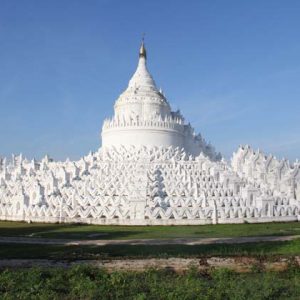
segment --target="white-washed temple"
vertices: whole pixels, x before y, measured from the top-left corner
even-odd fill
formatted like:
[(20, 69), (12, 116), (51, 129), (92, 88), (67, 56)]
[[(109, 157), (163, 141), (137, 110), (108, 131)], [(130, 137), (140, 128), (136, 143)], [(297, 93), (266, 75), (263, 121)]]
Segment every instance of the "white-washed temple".
[(151, 225), (203, 224), (286, 221), (300, 221), (300, 163), (291, 164), (286, 160), (278, 160), (272, 156), (267, 156), (261, 152), (252, 150), (249, 146), (240, 147), (233, 155), (231, 162), (226, 162), (216, 150), (202, 138), (200, 134), (196, 135), (190, 124), (186, 122), (179, 111), (173, 111), (162, 91), (158, 90), (152, 77), (147, 69), (145, 48), (143, 43), (140, 49), (138, 66), (125, 91), (120, 95), (115, 104), (113, 117), (104, 121), (102, 132), (102, 146), (96, 153), (90, 153), (77, 161), (54, 161), (47, 156), (40, 161), (23, 159), (22, 155), (14, 156), (9, 160), (0, 157), (0, 220), (18, 220), (42, 222), (74, 222), (102, 224)]

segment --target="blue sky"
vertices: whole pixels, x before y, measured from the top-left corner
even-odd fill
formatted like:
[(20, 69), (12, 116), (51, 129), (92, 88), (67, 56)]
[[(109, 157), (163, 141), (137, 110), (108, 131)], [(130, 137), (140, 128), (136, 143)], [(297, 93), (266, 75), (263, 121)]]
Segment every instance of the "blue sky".
[(148, 66), (159, 87), (161, 86), (174, 109), (180, 108), (187, 120), (228, 158), (240, 144), (248, 144), (280, 157), (286, 157), (293, 160), (300, 155), (300, 1), (253, 0), (249, 1), (215, 0), (197, 1), (89, 0), (0, 0), (0, 155), (5, 156), (21, 152), (26, 156), (40, 158), (47, 153), (56, 159), (77, 158), (100, 146), (100, 133), (103, 119), (112, 115), (114, 102), (127, 84), (137, 64), (137, 55), (142, 33), (146, 32), (146, 45), (148, 52)]

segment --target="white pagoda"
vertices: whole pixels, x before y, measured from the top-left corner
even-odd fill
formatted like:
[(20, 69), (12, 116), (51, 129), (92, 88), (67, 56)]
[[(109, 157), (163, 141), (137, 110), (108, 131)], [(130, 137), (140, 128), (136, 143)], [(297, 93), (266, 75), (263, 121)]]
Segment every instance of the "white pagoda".
[(11, 160), (0, 158), (0, 220), (19, 220), (41, 222), (74, 222), (100, 224), (149, 225), (205, 224), (254, 222), (300, 221), (300, 165), (298, 161), (292, 164), (285, 160), (280, 161), (270, 155), (266, 157), (261, 151), (255, 151), (248, 146), (241, 147), (234, 153), (230, 163), (226, 161), (187, 123), (179, 111), (174, 112), (163, 93), (157, 87), (147, 68), (146, 61), (147, 57), (144, 43), (141, 44), (138, 66), (125, 91), (120, 95), (115, 104), (113, 117), (104, 121), (102, 132), (102, 146), (96, 153), (90, 153), (77, 161), (55, 162), (47, 156), (40, 161), (28, 160), (21, 156), (12, 156)]

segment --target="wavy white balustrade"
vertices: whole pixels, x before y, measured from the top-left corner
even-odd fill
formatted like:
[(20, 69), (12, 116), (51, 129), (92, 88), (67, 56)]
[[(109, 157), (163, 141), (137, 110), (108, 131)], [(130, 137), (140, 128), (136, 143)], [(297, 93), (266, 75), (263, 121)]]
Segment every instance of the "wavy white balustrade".
[[(78, 161), (55, 162), (46, 157), (41, 161), (29, 161), (17, 155), (10, 161), (1, 159), (0, 170), (0, 219), (51, 222), (76, 222), (104, 224), (200, 224), (281, 221), (299, 220), (300, 199), (296, 197), (299, 180), (295, 171), (298, 166), (291, 166), (280, 173), (283, 181), (289, 175), (291, 184), (283, 190), (278, 176), (276, 187), (264, 177), (258, 181), (257, 174), (247, 178), (244, 171), (251, 166), (248, 162), (254, 154), (245, 157), (244, 152), (238, 151), (239, 156), (233, 158), (233, 168), (225, 162), (215, 162), (202, 155), (194, 157), (177, 148), (147, 147), (114, 147), (101, 149), (97, 153), (92, 153)], [(274, 167), (278, 167), (281, 163), (275, 162)]]

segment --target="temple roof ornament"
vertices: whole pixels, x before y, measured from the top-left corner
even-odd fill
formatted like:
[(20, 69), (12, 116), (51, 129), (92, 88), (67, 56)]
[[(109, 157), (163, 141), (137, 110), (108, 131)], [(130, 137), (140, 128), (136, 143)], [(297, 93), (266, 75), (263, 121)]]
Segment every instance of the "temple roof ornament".
[[(152, 103), (159, 104), (165, 107), (170, 111), (170, 107), (168, 102), (164, 95), (158, 89), (154, 80), (147, 67), (147, 56), (144, 41), (142, 41), (139, 52), (139, 57), (138, 64), (136, 70), (131, 78), (125, 91), (120, 95), (115, 104), (115, 108), (121, 105), (128, 103)], [(128, 107), (128, 110), (131, 110), (131, 107)]]
[(146, 49), (145, 48), (144, 42), (144, 38), (143, 36), (142, 42), (139, 53), (139, 57), (145, 57), (143, 58), (147, 59)]
[(148, 70), (146, 61), (147, 61), (146, 49), (145, 48), (144, 42), (142, 42), (139, 53), (139, 59), (138, 66), (135, 73), (134, 74), (129, 83), (129, 87), (135, 87), (146, 86), (154, 89), (157, 90), (156, 85), (149, 71)]

